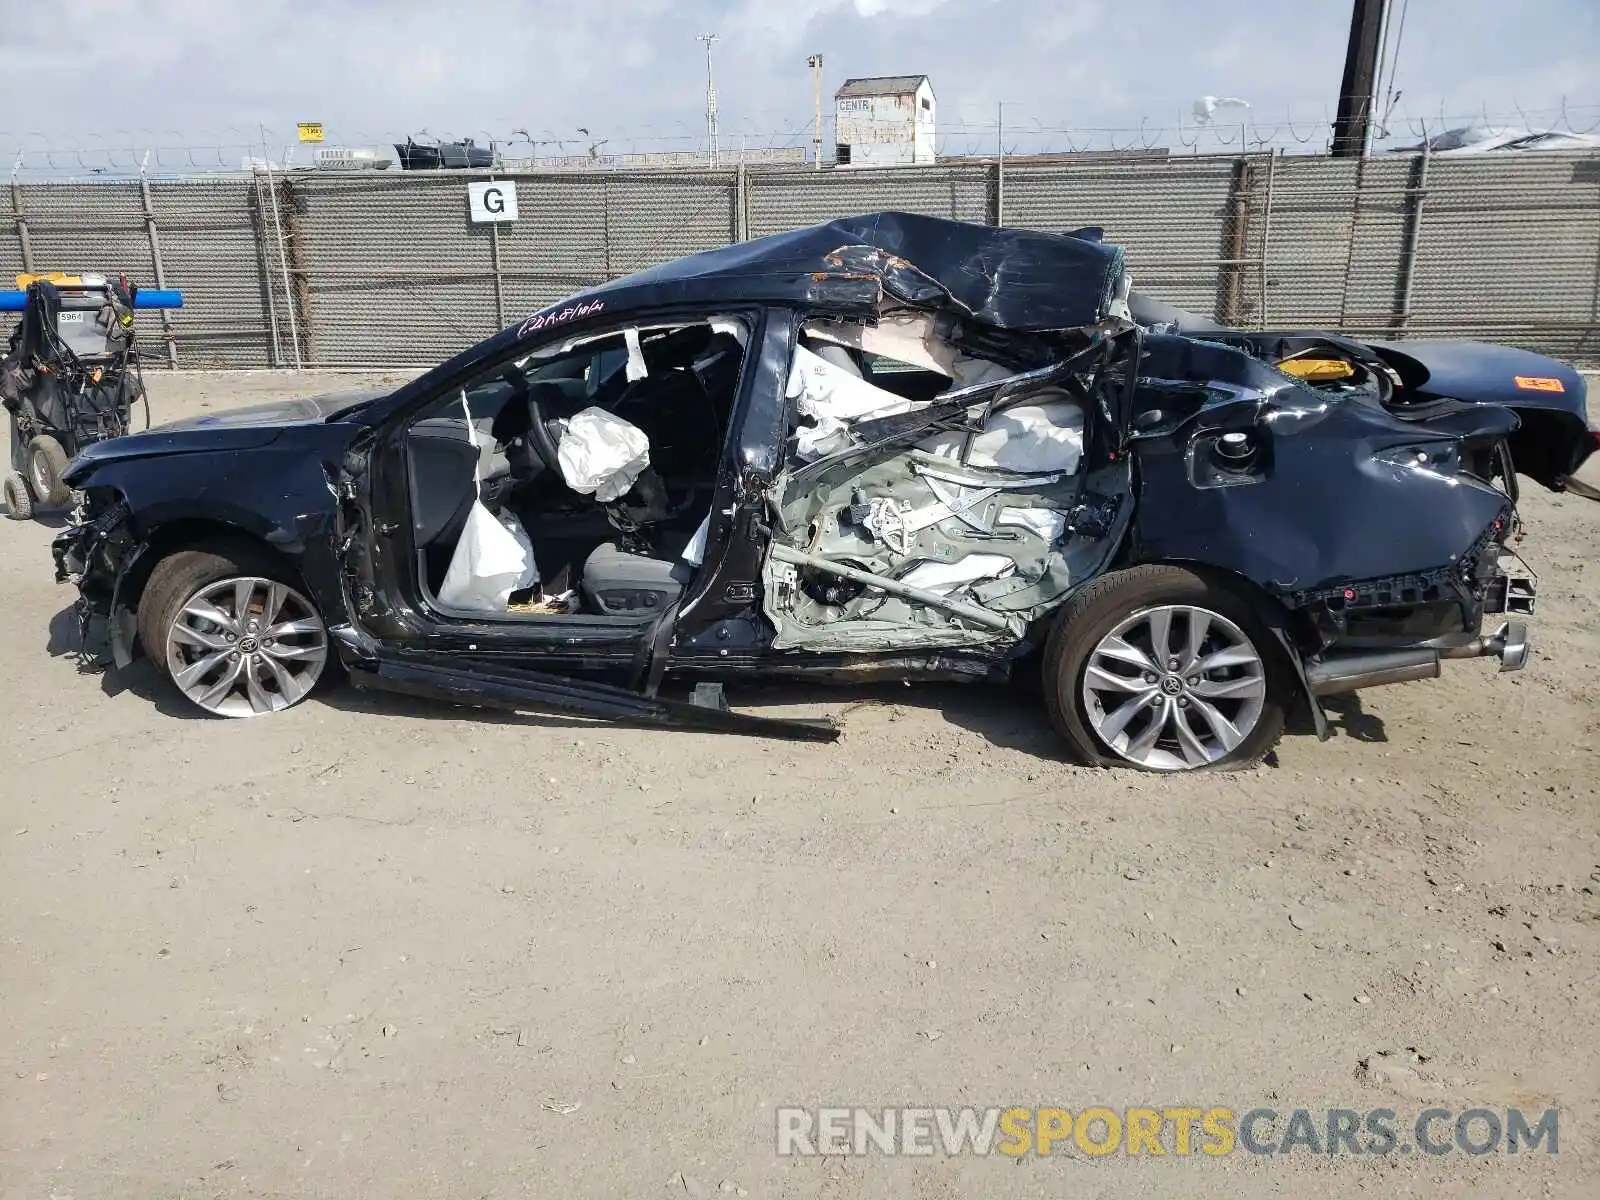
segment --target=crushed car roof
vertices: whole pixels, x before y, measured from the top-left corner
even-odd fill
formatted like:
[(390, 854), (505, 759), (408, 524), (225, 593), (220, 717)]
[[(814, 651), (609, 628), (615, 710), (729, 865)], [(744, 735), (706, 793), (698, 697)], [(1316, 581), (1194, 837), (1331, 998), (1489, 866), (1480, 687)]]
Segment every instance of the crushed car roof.
[(883, 212), (841, 219), (723, 247), (662, 264), (566, 297), (449, 359), (395, 391), (384, 404), (365, 408), (363, 420), (374, 420), (443, 380), (478, 370), (534, 334), (575, 323), (623, 317), (636, 310), (679, 305), (716, 309), (754, 304), (789, 304), (833, 315), (871, 317), (893, 303), (952, 314), (1001, 329), (1029, 333), (1092, 327), (1106, 318), (1122, 284), (1124, 255), (1120, 247), (1103, 242), (1098, 228), (1060, 234), (991, 226), (899, 212)]
[(1084, 327), (1103, 320), (1124, 269), (1122, 248), (1098, 240), (1098, 230), (1061, 234), (997, 227), (899, 212), (884, 212), (841, 219), (735, 244), (666, 263), (577, 295), (562, 305), (600, 298), (607, 309), (677, 302), (770, 301), (850, 309), (873, 308), (885, 296), (916, 307), (951, 310), (980, 323), (1024, 332)]

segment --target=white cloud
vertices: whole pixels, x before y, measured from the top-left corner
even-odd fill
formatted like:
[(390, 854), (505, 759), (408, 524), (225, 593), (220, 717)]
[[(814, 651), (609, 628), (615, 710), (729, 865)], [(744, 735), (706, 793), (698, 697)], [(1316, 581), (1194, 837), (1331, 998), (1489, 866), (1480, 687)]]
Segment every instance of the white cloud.
[(884, 14), (891, 14), (899, 16), (923, 16), (942, 6), (948, 0), (853, 0), (853, 6), (858, 14), (868, 18)]

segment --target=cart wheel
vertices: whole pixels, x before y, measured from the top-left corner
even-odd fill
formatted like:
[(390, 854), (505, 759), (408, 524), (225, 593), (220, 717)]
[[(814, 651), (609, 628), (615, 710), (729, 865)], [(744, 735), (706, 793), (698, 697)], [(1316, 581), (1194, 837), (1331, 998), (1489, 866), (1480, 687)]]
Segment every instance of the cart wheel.
[(7, 508), (7, 515), (11, 520), (24, 521), (32, 519), (33, 506), (26, 482), (20, 472), (12, 471), (5, 474), (0, 490)]
[(41, 503), (52, 506), (63, 506), (69, 500), (69, 490), (61, 480), (68, 464), (68, 456), (59, 441), (50, 435), (40, 434), (29, 443), (28, 462), (29, 482), (35, 495)]

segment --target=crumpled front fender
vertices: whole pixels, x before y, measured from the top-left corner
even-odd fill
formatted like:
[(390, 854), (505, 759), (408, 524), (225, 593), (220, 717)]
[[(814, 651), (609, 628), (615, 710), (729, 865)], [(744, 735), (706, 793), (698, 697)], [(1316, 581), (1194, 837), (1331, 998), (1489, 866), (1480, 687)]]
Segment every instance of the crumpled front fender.
[(79, 590), (78, 606), (83, 619), (98, 615), (108, 621), (112, 659), (116, 667), (125, 667), (133, 661), (136, 636), (135, 614), (122, 603), (127, 582), (144, 563), (150, 547), (133, 533), (128, 507), (118, 500), (91, 519), (59, 532), (52, 544), (57, 583), (72, 582)]

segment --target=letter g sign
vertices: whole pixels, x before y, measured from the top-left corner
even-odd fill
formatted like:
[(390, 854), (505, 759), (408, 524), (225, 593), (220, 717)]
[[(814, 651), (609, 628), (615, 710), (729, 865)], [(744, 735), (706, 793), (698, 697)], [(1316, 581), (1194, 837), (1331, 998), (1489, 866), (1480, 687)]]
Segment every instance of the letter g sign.
[(469, 212), (472, 223), (516, 221), (518, 214), (516, 183), (508, 180), (469, 183)]

